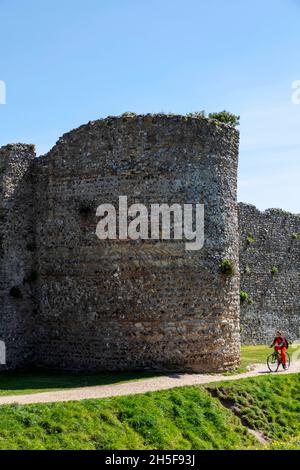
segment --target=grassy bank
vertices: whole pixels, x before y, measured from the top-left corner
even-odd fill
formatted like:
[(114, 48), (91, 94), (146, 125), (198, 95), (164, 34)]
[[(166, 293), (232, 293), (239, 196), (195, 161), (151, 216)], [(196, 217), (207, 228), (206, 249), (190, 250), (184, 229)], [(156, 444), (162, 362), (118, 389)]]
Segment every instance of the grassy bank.
[(274, 446), (280, 447), (283, 441), (288, 441), (295, 439), (293, 446), (299, 445), (300, 435), (300, 374), (292, 374), (288, 375), (255, 377), (251, 379), (209, 385), (205, 388), (227, 408), (231, 410), (235, 415), (239, 417), (242, 423), (250, 428), (261, 432), (266, 439), (272, 441)]
[(186, 387), (140, 395), (97, 400), (90, 400), (75, 402), (20, 406), (14, 405), (0, 407), (0, 449), (185, 449), (235, 449), (258, 448), (263, 446), (248, 432), (248, 428), (256, 429), (270, 441), (266, 448), (299, 448), (300, 430), (300, 374), (265, 376), (233, 382), (225, 382), (207, 386)]
[(201, 387), (190, 387), (141, 395), (113, 398), (109, 399), (27, 406), (0, 406), (0, 449), (162, 449), (226, 449), (243, 447), (253, 444), (253, 439), (240, 424), (239, 420)]

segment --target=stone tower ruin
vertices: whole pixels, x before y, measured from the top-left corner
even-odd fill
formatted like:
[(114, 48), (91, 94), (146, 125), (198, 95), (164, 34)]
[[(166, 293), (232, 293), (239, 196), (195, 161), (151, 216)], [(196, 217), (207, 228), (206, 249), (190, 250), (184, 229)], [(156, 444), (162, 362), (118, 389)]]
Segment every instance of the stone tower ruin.
[[(33, 147), (20, 144), (6, 146), (0, 150), (1, 256), (0, 289), (1, 312), (0, 325), (0, 339), (6, 342), (8, 369), (31, 364), (43, 367), (68, 370), (110, 370), (149, 369), (199, 371), (219, 371), (234, 368), (239, 361), (239, 243), (236, 195), (239, 133), (229, 126), (202, 118), (160, 115), (118, 117), (111, 117), (89, 123), (64, 135), (47, 155), (35, 159)], [(127, 195), (129, 204), (204, 204), (205, 241), (202, 250), (186, 251), (184, 240), (99, 240), (95, 234), (97, 222), (96, 209), (102, 203), (118, 204), (119, 195)], [(231, 275), (222, 274), (219, 266), (229, 259), (235, 268)]]

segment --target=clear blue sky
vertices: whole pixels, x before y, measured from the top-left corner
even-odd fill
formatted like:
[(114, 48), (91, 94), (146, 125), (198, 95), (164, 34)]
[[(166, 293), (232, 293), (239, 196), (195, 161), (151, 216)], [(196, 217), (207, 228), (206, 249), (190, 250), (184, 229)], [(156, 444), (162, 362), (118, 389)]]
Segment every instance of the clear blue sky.
[(241, 115), (241, 146), (239, 188), (239, 200), (255, 204), (261, 209), (277, 207), (300, 213), (300, 106), (292, 103), (292, 82), (300, 79), (300, 0), (49, 0), (0, 0), (0, 79), (7, 83), (7, 105), (0, 105), (0, 145), (12, 142), (36, 143), (39, 155), (52, 147), (61, 134), (90, 120), (130, 110), (143, 113), (160, 111), (182, 113), (198, 110), (216, 111), (226, 109)]

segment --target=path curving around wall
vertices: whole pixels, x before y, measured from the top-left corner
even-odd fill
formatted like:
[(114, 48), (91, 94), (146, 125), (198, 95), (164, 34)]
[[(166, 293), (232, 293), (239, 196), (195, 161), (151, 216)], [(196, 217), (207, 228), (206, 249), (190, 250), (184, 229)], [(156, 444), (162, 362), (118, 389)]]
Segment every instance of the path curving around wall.
[(173, 374), (141, 380), (118, 384), (101, 386), (85, 387), (60, 391), (21, 395), (0, 397), (0, 405), (18, 404), (23, 405), (30, 404), (60, 402), (75, 401), (89, 399), (99, 399), (120, 396), (142, 394), (155, 391), (172, 389), (172, 388), (207, 384), (222, 381), (233, 381), (253, 377), (262, 376), (266, 374), (277, 375), (296, 373), (300, 373), (300, 360), (293, 363), (288, 371), (280, 371), (271, 374), (266, 368), (265, 364), (256, 364), (252, 370), (241, 374), (230, 375), (214, 374), (216, 375), (203, 374)]

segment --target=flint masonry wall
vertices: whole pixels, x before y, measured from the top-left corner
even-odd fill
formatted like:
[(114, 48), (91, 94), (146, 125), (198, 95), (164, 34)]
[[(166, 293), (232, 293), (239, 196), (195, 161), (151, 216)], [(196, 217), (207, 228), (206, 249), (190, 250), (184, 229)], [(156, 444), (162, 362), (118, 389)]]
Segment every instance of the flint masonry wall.
[(243, 343), (254, 344), (270, 342), (274, 335), (275, 330), (280, 329), (292, 340), (300, 338), (300, 215), (295, 215), (276, 209), (261, 212), (251, 205), (239, 204), (240, 255), (241, 289), (249, 295), (250, 301), (243, 302), (241, 306), (241, 335)]
[(0, 149), (0, 316), (0, 340), (5, 341), (6, 347), (7, 367), (12, 368), (30, 363), (33, 358), (34, 316), (35, 311), (32, 281), (34, 270), (33, 252), (34, 248), (34, 215), (32, 169), (32, 165), (35, 154), (33, 146), (20, 144), (16, 145), (9, 145)]
[[(30, 364), (56, 368), (81, 370), (152, 368), (196, 370), (218, 370), (233, 367), (238, 356), (239, 332), (239, 276), (227, 277), (219, 272), (219, 263), (225, 259), (232, 259), (236, 265), (240, 253), (241, 289), (250, 296), (241, 306), (241, 338), (244, 343), (264, 343), (270, 341), (276, 328), (281, 328), (290, 339), (299, 338), (300, 320), (300, 217), (277, 210), (260, 212), (253, 206), (239, 203), (239, 249), (236, 204), (236, 181), (238, 146), (238, 135), (234, 130), (205, 120), (157, 115), (107, 119), (90, 123), (63, 136), (49, 154), (36, 159), (33, 146), (20, 144), (0, 148), (0, 340), (5, 341), (7, 349), (7, 367), (12, 368)], [(183, 243), (171, 241), (99, 241), (95, 235), (97, 205), (109, 202), (117, 204), (118, 195), (127, 195), (130, 203), (192, 203), (201, 202), (205, 204), (205, 247), (199, 252), (185, 252)]]
[[(231, 128), (201, 119), (149, 115), (130, 118), (113, 118), (92, 122), (63, 136), (49, 154), (36, 160), (34, 173), (37, 207), (36, 220), (37, 268), (39, 275), (36, 285), (38, 312), (36, 336), (35, 363), (40, 366), (67, 369), (102, 370), (153, 368), (211, 371), (229, 369), (237, 364), (239, 355), (239, 275), (229, 276), (220, 273), (219, 264), (225, 259), (231, 259), (238, 266), (238, 244), (236, 192), (238, 149), (238, 133)], [(138, 202), (149, 207), (151, 203), (205, 203), (205, 247), (200, 251), (186, 251), (182, 241), (100, 241), (95, 235), (97, 206), (103, 203), (118, 204), (118, 195), (128, 195), (128, 205)]]

